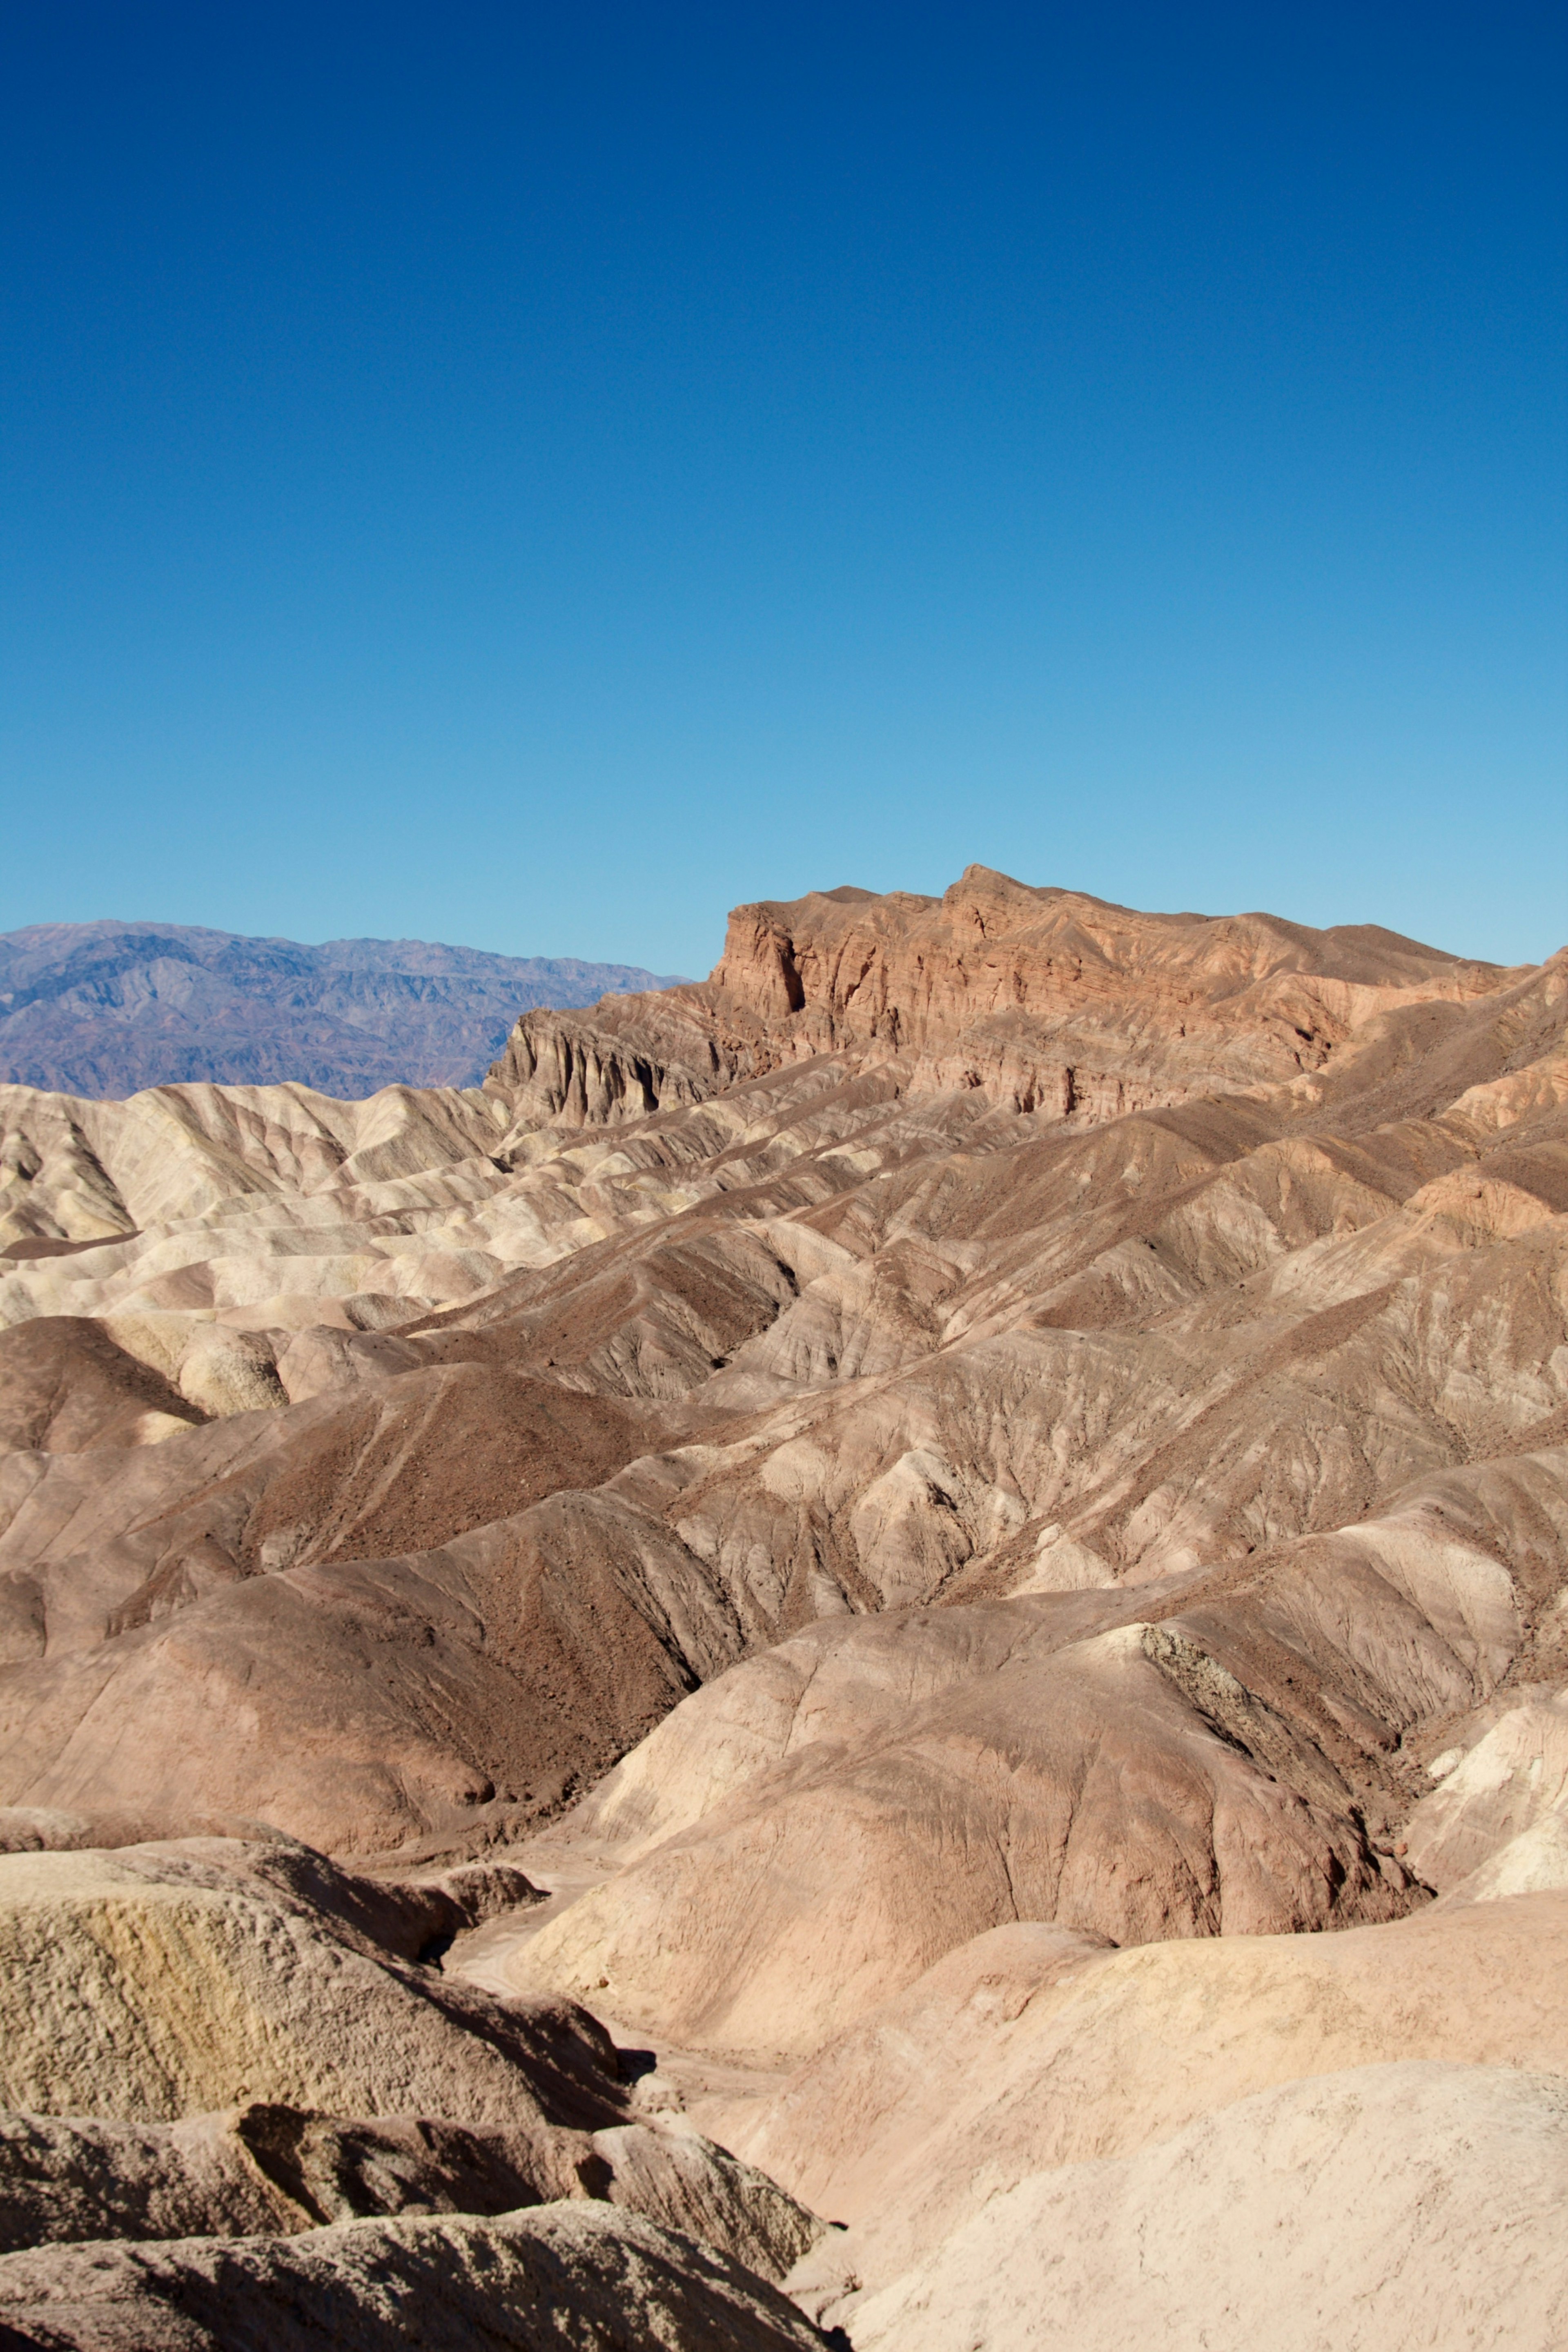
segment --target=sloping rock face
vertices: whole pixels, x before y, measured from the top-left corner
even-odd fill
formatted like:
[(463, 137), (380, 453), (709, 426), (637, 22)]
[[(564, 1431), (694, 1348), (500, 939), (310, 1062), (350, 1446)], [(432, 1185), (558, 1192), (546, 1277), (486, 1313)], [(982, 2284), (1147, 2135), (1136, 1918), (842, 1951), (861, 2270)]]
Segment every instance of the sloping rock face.
[(442, 2352), (468, 2352), (475, 2344), (550, 2352), (564, 2342), (595, 2352), (808, 2352), (824, 2340), (783, 2294), (736, 2263), (637, 2217), (555, 2204), (488, 2221), (464, 2218), (392, 2221), (323, 2230), (305, 2241), (180, 2242), (151, 2247), (72, 2246), (0, 2258), (0, 2320), (13, 2341), (56, 2352), (398, 2352), (412, 2342)]
[(0, 2244), (290, 2234), (348, 2220), (410, 2211), (491, 2213), (585, 2198), (653, 2219), (776, 2279), (816, 2240), (823, 2225), (772, 2182), (703, 2138), (641, 2114), (613, 2042), (591, 2014), (555, 2000), (504, 2002), (401, 1955), (452, 1895), (425, 1882), (391, 1885), (355, 1878), (299, 1843), (203, 1838), (100, 1851), (16, 1853), (0, 1862)]
[(105, 922), (43, 925), (0, 936), (0, 1080), (96, 1097), (122, 1097), (149, 1087), (195, 1081), (263, 1085), (289, 1078), (346, 1096), (365, 1096), (388, 1084), (464, 1085), (477, 1082), (522, 1006), (590, 1004), (607, 991), (655, 989), (670, 983), (639, 968), (542, 958), (511, 958), (422, 941), (341, 940), (316, 947), (174, 925)]

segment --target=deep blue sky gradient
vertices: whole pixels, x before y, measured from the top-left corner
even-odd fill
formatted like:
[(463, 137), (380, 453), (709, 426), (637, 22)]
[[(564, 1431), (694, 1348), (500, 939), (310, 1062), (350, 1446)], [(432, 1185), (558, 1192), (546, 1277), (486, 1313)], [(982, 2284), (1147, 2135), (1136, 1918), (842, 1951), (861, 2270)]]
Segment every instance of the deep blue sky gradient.
[(0, 923), (144, 915), (309, 939), (366, 932), (706, 971), (730, 903), (842, 882), (939, 890), (973, 859), (1144, 907), (1269, 908), (1310, 922), (1374, 919), (1500, 961), (1540, 957), (1568, 939), (1568, 428), (1564, 17), (1557, 6), (1167, 7), (534, 5), (0, 5)]

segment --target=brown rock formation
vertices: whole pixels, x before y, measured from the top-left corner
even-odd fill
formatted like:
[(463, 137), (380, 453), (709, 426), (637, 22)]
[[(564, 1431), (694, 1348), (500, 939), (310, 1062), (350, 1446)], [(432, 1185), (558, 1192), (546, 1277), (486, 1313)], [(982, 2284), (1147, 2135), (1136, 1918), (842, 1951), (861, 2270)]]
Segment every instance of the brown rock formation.
[(824, 2340), (784, 2294), (742, 2265), (639, 2217), (597, 2207), (553, 2204), (487, 2221), (458, 2216), (397, 2219), (324, 2229), (305, 2238), (185, 2241), (134, 2249), (110, 2245), (48, 2247), (0, 2259), (0, 2320), (14, 2342), (53, 2352), (315, 2352), (329, 2343), (342, 2352), (399, 2352), (412, 2341), (434, 2352), (466, 2352), (478, 2342), (516, 2352), (552, 2352), (564, 2340), (600, 2352), (819, 2352)]
[(616, 1000), (576, 1018), (524, 1015), (486, 1086), (531, 1115), (580, 1124), (640, 1117), (658, 1108), (703, 1099), (734, 1079), (823, 1054), (841, 1054), (856, 1068), (900, 1057), (922, 1090), (979, 1089), (996, 1104), (1089, 1122), (1318, 1066), (1367, 1018), (1415, 1003), (1462, 1003), (1494, 985), (1499, 974), (1367, 925), (1319, 932), (1267, 917), (1145, 916), (1068, 891), (1033, 888), (974, 866), (939, 899), (845, 888), (742, 908), (731, 913), (723, 958), (707, 983)]

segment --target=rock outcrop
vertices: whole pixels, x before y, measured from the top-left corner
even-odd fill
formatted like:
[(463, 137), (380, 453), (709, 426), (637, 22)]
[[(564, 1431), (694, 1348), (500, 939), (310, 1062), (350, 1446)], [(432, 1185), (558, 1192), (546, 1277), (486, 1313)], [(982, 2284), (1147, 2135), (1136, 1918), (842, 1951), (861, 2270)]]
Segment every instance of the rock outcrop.
[(592, 2206), (554, 2204), (488, 2221), (461, 2217), (401, 2219), (327, 2228), (303, 2239), (179, 2242), (135, 2249), (109, 2245), (52, 2247), (0, 2258), (0, 2322), (13, 2341), (52, 2352), (398, 2352), (413, 2341), (433, 2352), (467, 2352), (477, 2343), (517, 2352), (552, 2352), (563, 2341), (598, 2352), (819, 2352), (824, 2340), (784, 2294), (732, 2261), (637, 2217)]
[(1417, 1003), (1461, 1003), (1495, 985), (1498, 973), (1366, 925), (1320, 932), (1267, 917), (1145, 916), (1068, 890), (1035, 889), (974, 866), (939, 899), (845, 888), (740, 908), (731, 915), (723, 958), (708, 982), (613, 1002), (565, 1021), (533, 1013), (520, 1022), (486, 1086), (534, 1118), (577, 1125), (613, 1122), (707, 1098), (740, 1077), (828, 1054), (858, 1069), (900, 1059), (921, 1091), (978, 1090), (997, 1105), (1089, 1124), (1210, 1091), (1319, 1068), (1358, 1025)]
[(776, 2279), (816, 2241), (822, 2225), (774, 2184), (704, 2139), (640, 2113), (614, 2042), (590, 2014), (562, 2001), (502, 2002), (405, 1955), (434, 1927), (437, 1946), (461, 1895), (471, 1924), (500, 1888), (475, 1869), (437, 1879), (380, 1883), (350, 1876), (299, 1843), (206, 1838), (103, 1850), (13, 1853), (0, 1866), (0, 2243), (279, 2234), (404, 2211), (497, 2213), (566, 2200), (596, 2199), (682, 2231)]

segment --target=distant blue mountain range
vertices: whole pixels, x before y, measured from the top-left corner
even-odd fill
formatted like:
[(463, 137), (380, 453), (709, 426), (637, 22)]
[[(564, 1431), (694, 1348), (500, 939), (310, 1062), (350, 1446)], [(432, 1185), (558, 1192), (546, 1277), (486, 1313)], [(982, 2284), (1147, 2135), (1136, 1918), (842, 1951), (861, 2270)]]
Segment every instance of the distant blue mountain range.
[(95, 1097), (117, 1097), (155, 1084), (205, 1080), (240, 1085), (297, 1080), (342, 1098), (359, 1098), (390, 1083), (465, 1086), (480, 1080), (521, 1012), (538, 1006), (574, 1007), (595, 1003), (602, 994), (666, 988), (675, 980), (626, 965), (563, 959), (513, 958), (437, 943), (350, 939), (315, 946), (174, 925), (106, 920), (84, 924), (44, 924), (0, 936), (0, 1080)]

